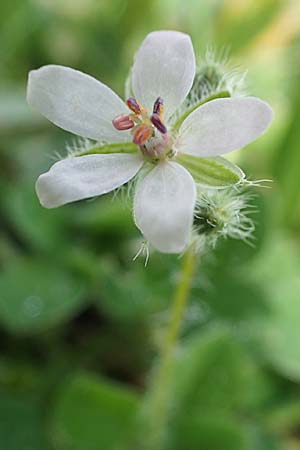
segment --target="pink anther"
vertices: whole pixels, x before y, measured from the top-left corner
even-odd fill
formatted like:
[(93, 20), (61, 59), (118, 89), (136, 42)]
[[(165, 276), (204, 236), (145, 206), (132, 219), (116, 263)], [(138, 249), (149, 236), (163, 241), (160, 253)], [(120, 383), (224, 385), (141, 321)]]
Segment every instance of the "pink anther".
[(112, 122), (113, 126), (118, 130), (122, 131), (123, 130), (128, 130), (134, 127), (134, 123), (131, 119), (129, 115), (121, 115), (112, 120)]
[(134, 134), (133, 138), (134, 136), (133, 142), (137, 145), (141, 146), (145, 144), (148, 139), (152, 136), (152, 130), (148, 125), (142, 124), (144, 125), (140, 125), (135, 131)]

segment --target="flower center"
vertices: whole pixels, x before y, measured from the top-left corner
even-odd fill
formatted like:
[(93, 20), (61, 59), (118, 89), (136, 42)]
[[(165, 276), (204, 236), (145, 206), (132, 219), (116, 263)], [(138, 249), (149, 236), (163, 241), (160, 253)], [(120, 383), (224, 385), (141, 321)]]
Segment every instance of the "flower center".
[(113, 126), (118, 130), (132, 130), (133, 140), (134, 143), (139, 146), (143, 154), (150, 159), (161, 159), (167, 155), (170, 151), (171, 141), (167, 128), (163, 121), (164, 103), (162, 98), (158, 97), (154, 103), (152, 113), (150, 116), (147, 110), (133, 97), (129, 97), (125, 103), (132, 112), (131, 114), (117, 116), (112, 122)]

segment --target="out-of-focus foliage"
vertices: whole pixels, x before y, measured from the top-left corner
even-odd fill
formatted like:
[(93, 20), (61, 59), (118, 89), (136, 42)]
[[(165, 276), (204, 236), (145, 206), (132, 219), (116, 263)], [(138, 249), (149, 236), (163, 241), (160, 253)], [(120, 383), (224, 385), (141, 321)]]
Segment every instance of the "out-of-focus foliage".
[(120, 194), (116, 199), (110, 196), (49, 211), (41, 208), (33, 192), (36, 176), (49, 167), (56, 153), (63, 154), (67, 143), (72, 144), (73, 137), (54, 127), (27, 107), (25, 97), (27, 71), (49, 62), (71, 66), (98, 77), (122, 95), (134, 52), (145, 35), (153, 29), (178, 29), (191, 34), (200, 59), (209, 44), (220, 54), (229, 47), (232, 64), (248, 70), (248, 92), (268, 100), (275, 109), (275, 120), (267, 135), (233, 157), (252, 178), (274, 179), (269, 189), (256, 189), (257, 197), (253, 200), (257, 225), (253, 249), (244, 243), (228, 240), (203, 259), (195, 278), (172, 383), (172, 410), (168, 433), (169, 450), (297, 450), (300, 445), (300, 172), (300, 9), (298, 0), (193, 0), (186, 2), (179, 0), (64, 0), (13, 0), (1, 2), (0, 11), (0, 339), (0, 448), (4, 450), (134, 450), (139, 423), (135, 416), (141, 405), (160, 342), (172, 291), (176, 283), (180, 261), (177, 257), (153, 254), (146, 269), (143, 258), (132, 261), (142, 242), (133, 224), (129, 207)]

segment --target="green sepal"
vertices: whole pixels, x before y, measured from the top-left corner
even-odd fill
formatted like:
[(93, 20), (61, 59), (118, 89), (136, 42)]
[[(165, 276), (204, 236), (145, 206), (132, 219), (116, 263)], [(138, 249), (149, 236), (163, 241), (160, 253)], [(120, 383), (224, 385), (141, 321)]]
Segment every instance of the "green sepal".
[(195, 110), (199, 107), (210, 101), (221, 98), (227, 98), (231, 96), (229, 91), (225, 90), (214, 94), (198, 102), (186, 111), (178, 118), (173, 127), (174, 130), (178, 130), (181, 125), (188, 116)]
[(221, 157), (204, 158), (181, 153), (179, 153), (175, 159), (190, 172), (196, 183), (207, 187), (216, 188), (228, 187), (240, 183), (245, 177), (245, 175), (239, 167), (226, 159)]
[(81, 156), (93, 154), (105, 154), (124, 153), (131, 154), (138, 153), (139, 149), (137, 145), (132, 142), (128, 142), (124, 143), (116, 143), (99, 145), (91, 148), (87, 150), (74, 155), (75, 156)]

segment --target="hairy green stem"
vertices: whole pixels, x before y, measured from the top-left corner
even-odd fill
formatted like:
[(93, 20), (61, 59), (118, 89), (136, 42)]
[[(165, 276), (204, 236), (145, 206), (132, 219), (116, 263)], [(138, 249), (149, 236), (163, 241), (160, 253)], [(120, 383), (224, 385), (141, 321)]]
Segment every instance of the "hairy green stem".
[(148, 413), (146, 418), (148, 431), (144, 448), (148, 450), (164, 450), (164, 445), (169, 415), (170, 397), (170, 382), (172, 377), (172, 373), (174, 358), (174, 354), (180, 333), (184, 312), (188, 299), (192, 280), (196, 265), (197, 256), (191, 247), (183, 256), (182, 267), (180, 277), (175, 293), (172, 305), (171, 314), (164, 338), (163, 346), (161, 350), (160, 362), (153, 380), (153, 387), (150, 393), (151, 397), (148, 399), (147, 408)]

